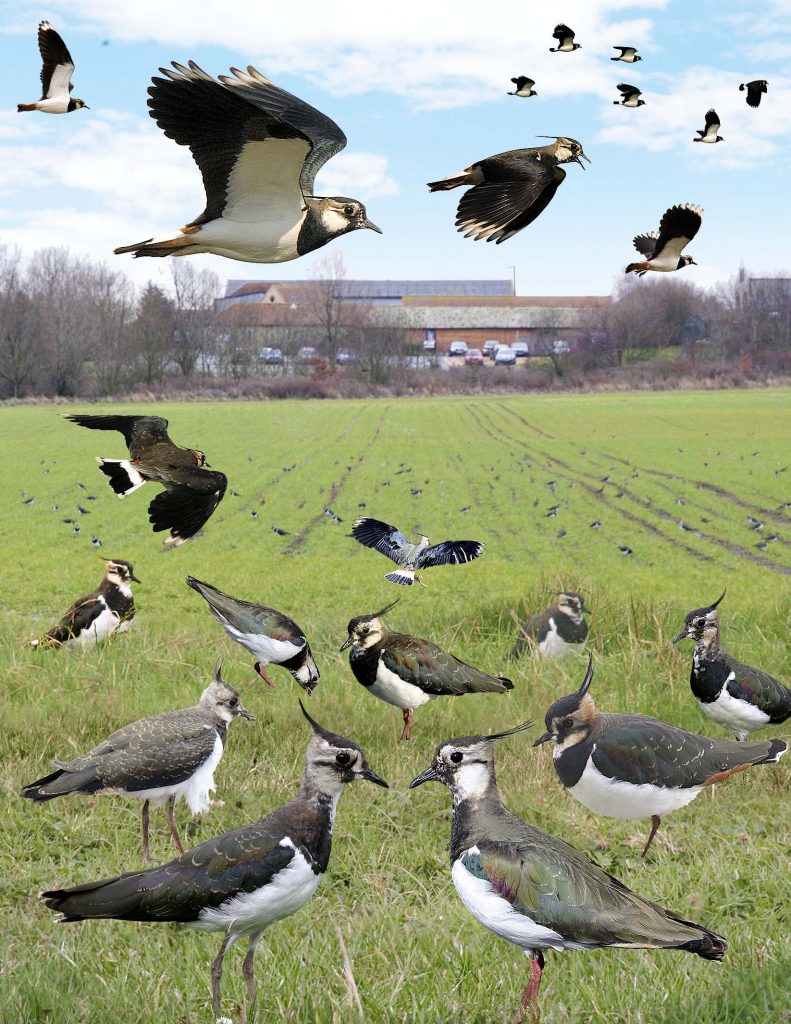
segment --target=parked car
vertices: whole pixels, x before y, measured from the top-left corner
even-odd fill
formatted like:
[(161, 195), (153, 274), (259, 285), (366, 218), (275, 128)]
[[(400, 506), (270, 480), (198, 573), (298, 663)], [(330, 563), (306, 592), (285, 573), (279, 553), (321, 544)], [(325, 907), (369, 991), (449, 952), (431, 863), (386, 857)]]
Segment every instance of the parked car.
[(570, 348), (568, 342), (563, 339), (556, 339), (552, 344), (554, 354), (565, 354), (569, 352)]
[(495, 365), (501, 365), (503, 366), (516, 364), (516, 355), (510, 346), (506, 345), (500, 345), (496, 351), (494, 359)]
[(430, 352), (434, 352), (436, 349), (436, 337), (425, 337), (423, 343), (423, 350)]
[(493, 358), (496, 351), (500, 344), (497, 340), (490, 339), (484, 342), (482, 349), (483, 354), (488, 357)]
[(259, 354), (259, 362), (270, 365), (278, 365), (283, 363), (284, 359), (282, 351), (280, 348), (272, 347), (264, 347)]
[(512, 342), (510, 347), (517, 357), (527, 357), (529, 354), (529, 347), (527, 342), (523, 340), (517, 340)]
[(463, 356), (467, 355), (468, 347), (465, 341), (455, 341), (450, 343), (448, 351), (448, 356)]
[(311, 346), (302, 346), (298, 351), (298, 358), (301, 360), (307, 361), (317, 357), (317, 351), (315, 347)]
[(472, 348), (467, 351), (464, 358), (465, 365), (471, 365), (480, 366), (484, 364), (485, 360), (482, 351), (477, 348)]
[(336, 355), (336, 364), (347, 364), (353, 362), (355, 358), (355, 354), (349, 350), (343, 349), (339, 349)]

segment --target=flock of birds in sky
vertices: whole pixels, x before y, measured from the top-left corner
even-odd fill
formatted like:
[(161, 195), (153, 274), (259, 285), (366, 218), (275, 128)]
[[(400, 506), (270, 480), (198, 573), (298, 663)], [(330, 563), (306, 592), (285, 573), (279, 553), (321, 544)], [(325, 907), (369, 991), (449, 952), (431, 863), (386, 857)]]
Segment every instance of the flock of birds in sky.
[[(357, 199), (313, 195), (315, 176), (324, 164), (344, 148), (347, 139), (334, 120), (277, 86), (251, 66), (214, 79), (190, 60), (186, 67), (173, 61), (173, 70), (163, 68), (148, 90), (150, 114), (169, 139), (188, 147), (202, 175), (206, 196), (205, 211), (174, 234), (118, 247), (113, 252), (155, 257), (210, 253), (246, 262), (277, 263), (296, 259), (353, 230), (368, 229), (381, 233)], [(504, 152), (474, 162), (461, 173), (428, 184), (431, 192), (466, 187), (457, 209), (456, 228), (467, 237), (501, 244), (533, 222), (546, 208), (567, 175), (561, 164), (588, 160), (579, 141), (561, 135), (548, 145)], [(696, 262), (682, 253), (701, 227), (702, 209), (694, 204), (675, 204), (662, 215), (659, 231), (638, 235), (633, 241), (643, 260), (628, 265), (626, 273), (671, 272)], [(83, 100), (71, 97), (74, 62), (64, 42), (48, 21), (39, 24), (38, 38), (42, 61), (42, 98), (33, 103), (18, 103), (18, 110), (62, 114), (88, 107)], [(557, 43), (549, 52), (571, 54), (581, 48), (572, 29), (559, 23), (552, 34)], [(719, 116), (710, 108), (694, 142), (721, 143)], [(638, 86), (620, 83), (618, 105), (632, 109), (647, 105)], [(741, 84), (750, 107), (758, 107), (768, 85), (764, 79)], [(516, 88), (509, 94), (523, 99), (536, 96), (535, 81), (523, 75), (511, 79)], [(633, 46), (614, 46), (620, 52), (610, 60), (632, 64), (642, 60)]]
[[(142, 800), (142, 858), (149, 864), (149, 807), (166, 805), (169, 828), (179, 857), (103, 880), (42, 892), (41, 899), (65, 923), (95, 918), (178, 923), (223, 935), (211, 972), (213, 1018), (220, 1018), (223, 959), (240, 938), (249, 942), (243, 965), (250, 1021), (255, 1019), (257, 993), (253, 970), (254, 951), (265, 929), (306, 904), (328, 866), (337, 800), (347, 784), (360, 779), (387, 788), (356, 742), (322, 727), (301, 707), (312, 729), (300, 789), (292, 800), (263, 817), (185, 851), (175, 817), (176, 803), (184, 799), (192, 813), (209, 810), (215, 772), (224, 752), (231, 722), (253, 718), (236, 689), (223, 680), (218, 660), (213, 679), (194, 707), (159, 713), (121, 728), (83, 756), (54, 762), (54, 770), (24, 787), (21, 795), (39, 804), (75, 793), (132, 796)], [(452, 791), (451, 875), (458, 894), (471, 914), (491, 931), (521, 948), (530, 957), (530, 977), (520, 1004), (518, 1019), (538, 1021), (538, 993), (546, 950), (616, 948), (681, 949), (716, 962), (727, 949), (724, 937), (627, 889), (577, 849), (517, 818), (500, 801), (495, 776), (495, 743), (531, 727), (528, 721), (506, 732), (453, 738), (440, 743), (429, 766), (409, 783), (441, 782)], [(599, 815), (624, 819), (651, 818), (651, 827), (642, 855), (647, 856), (662, 817), (684, 806), (710, 786), (753, 766), (775, 764), (788, 748), (785, 739), (749, 740), (751, 733), (791, 718), (791, 690), (762, 670), (740, 663), (721, 648), (718, 609), (724, 593), (715, 603), (689, 612), (675, 642), (694, 640), (690, 686), (701, 711), (736, 739), (711, 739), (643, 715), (599, 713), (591, 694), (592, 658), (580, 689), (555, 701), (545, 714), (545, 731), (533, 745), (551, 742), (558, 781), (582, 804)], [(166, 543), (181, 547), (204, 526), (226, 492), (226, 475), (207, 466), (204, 452), (175, 446), (161, 417), (72, 415), (67, 418), (86, 428), (121, 432), (129, 448), (129, 458), (96, 460), (120, 499), (151, 481), (165, 486), (148, 507), (154, 531), (170, 531)], [(429, 640), (389, 629), (384, 620), (397, 601), (377, 611), (350, 619), (344, 644), (355, 680), (373, 696), (403, 712), (402, 740), (409, 741), (414, 710), (437, 698), (513, 691), (513, 681), (472, 666)], [(188, 575), (186, 580), (230, 637), (253, 655), (255, 673), (272, 688), (269, 665), (284, 667), (309, 697), (321, 680), (305, 631), (284, 612), (231, 596), (209, 583)], [(127, 629), (134, 616), (134, 567), (124, 559), (108, 559), (99, 589), (76, 602), (57, 625), (31, 645), (54, 648), (98, 644)], [(420, 573), (440, 565), (464, 565), (485, 553), (478, 540), (411, 541), (396, 526), (367, 516), (355, 520), (349, 537), (396, 563), (385, 579), (406, 588), (423, 582)], [(530, 651), (546, 659), (584, 651), (588, 633), (584, 596), (566, 590), (553, 605), (521, 624), (509, 661)]]

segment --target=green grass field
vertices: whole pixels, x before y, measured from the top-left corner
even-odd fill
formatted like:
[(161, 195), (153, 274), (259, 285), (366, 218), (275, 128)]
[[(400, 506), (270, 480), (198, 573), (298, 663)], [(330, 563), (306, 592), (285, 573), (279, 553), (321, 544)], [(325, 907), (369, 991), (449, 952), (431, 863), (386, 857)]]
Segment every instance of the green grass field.
[[(202, 448), (232, 487), (200, 538), (166, 553), (146, 522), (153, 485), (119, 503), (99, 472), (93, 456), (121, 457), (121, 435), (92, 433), (64, 421), (53, 406), (0, 409), (0, 442), (4, 456), (4, 586), (0, 630), (5, 677), (0, 756), (5, 832), (0, 850), (4, 943), (0, 1015), (9, 1024), (200, 1022), (211, 1020), (209, 969), (220, 939), (168, 926), (99, 921), (60, 927), (36, 899), (36, 892), (140, 867), (138, 800), (65, 798), (38, 807), (18, 797), (20, 786), (48, 772), (52, 757), (74, 757), (129, 720), (196, 702), (218, 656), (258, 721), (235, 723), (216, 778), (223, 805), (185, 825), (190, 845), (263, 815), (295, 793), (308, 734), (291, 676), (274, 666), (275, 693), (252, 674), (252, 657), (230, 641), (183, 579), (190, 573), (235, 595), (281, 608), (306, 628), (322, 677), (309, 709), (324, 724), (357, 740), (392, 789), (355, 784), (340, 803), (329, 870), (309, 905), (264, 936), (256, 961), (261, 1022), (509, 1022), (527, 977), (527, 961), (517, 948), (497, 939), (467, 913), (453, 889), (448, 862), (450, 798), (440, 786), (406, 789), (442, 739), (542, 720), (548, 704), (581, 683), (583, 661), (505, 663), (518, 615), (546, 606), (561, 586), (581, 590), (588, 601), (596, 676), (591, 692), (602, 709), (647, 713), (709, 735), (727, 736), (701, 715), (688, 689), (690, 644), (669, 645), (686, 612), (729, 590), (721, 607), (724, 646), (738, 657), (788, 681), (791, 555), (788, 391), (697, 393), (313, 403), (204, 403), (112, 408), (168, 416), (175, 442)], [(596, 818), (565, 793), (555, 776), (547, 747), (530, 747), (539, 727), (499, 744), (498, 776), (505, 803), (528, 820), (583, 849), (635, 890), (725, 935), (731, 947), (722, 966), (682, 953), (612, 950), (548, 955), (541, 996), (544, 1022), (627, 1024), (772, 1024), (791, 1019), (789, 763), (754, 769), (718, 786), (664, 821), (647, 862), (638, 857), (650, 823)], [(516, 685), (510, 694), (440, 700), (416, 711), (412, 742), (400, 744), (401, 713), (365, 693), (338, 652), (349, 617), (378, 609), (400, 594), (389, 625), (436, 641), (490, 672), (506, 671)], [(129, 559), (143, 582), (136, 590), (137, 616), (128, 634), (100, 651), (30, 650), (22, 642), (44, 631), (102, 575), (91, 537), (103, 540), (102, 555)], [(427, 588), (402, 593), (382, 579), (390, 563), (347, 537), (362, 502), (366, 513), (434, 538), (473, 537), (488, 542), (484, 557), (467, 566), (429, 571)], [(243, 992), (240, 945), (226, 959), (223, 1012), (238, 1021)], [(152, 854), (165, 859), (174, 855), (162, 810), (152, 813)], [(343, 970), (342, 938), (362, 1009)], [(748, 514), (766, 523), (761, 533), (748, 530)], [(327, 506), (344, 519), (337, 525), (322, 513)], [(62, 518), (79, 520), (78, 537)], [(776, 533), (763, 552), (755, 544)]]

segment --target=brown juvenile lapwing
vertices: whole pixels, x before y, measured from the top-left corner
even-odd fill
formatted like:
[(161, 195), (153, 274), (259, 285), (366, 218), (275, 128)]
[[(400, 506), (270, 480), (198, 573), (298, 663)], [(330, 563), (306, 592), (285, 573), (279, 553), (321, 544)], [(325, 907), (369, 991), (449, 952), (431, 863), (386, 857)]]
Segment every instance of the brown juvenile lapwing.
[(577, 49), (581, 48), (581, 44), (574, 42), (575, 32), (563, 23), (559, 23), (555, 28), (552, 34), (554, 39), (558, 42), (558, 47), (550, 47), (550, 52), (572, 52)]
[(463, 903), (474, 917), (497, 935), (521, 947), (531, 960), (530, 977), (516, 1019), (538, 1021), (537, 999), (546, 949), (596, 949), (611, 947), (685, 950), (710, 960), (722, 960), (726, 947), (724, 938), (634, 893), (572, 846), (530, 825), (509, 811), (501, 802), (496, 783), (494, 742), (531, 726), (530, 722), (503, 733), (452, 739), (438, 745), (432, 765), (411, 782), (410, 789), (431, 780), (445, 784), (453, 795), (450, 859), (453, 882)]
[(266, 673), (266, 667), (269, 663), (280, 665), (288, 670), (309, 696), (321, 678), (308, 642), (300, 627), (291, 619), (277, 610), (230, 597), (209, 584), (188, 575), (185, 582), (206, 600), (213, 615), (221, 624), (231, 638), (244, 647), (256, 658), (254, 669), (273, 690), (276, 686)]
[(149, 862), (149, 805), (168, 805), (168, 825), (176, 846), (184, 853), (173, 811), (179, 799), (184, 799), (193, 815), (210, 808), (209, 793), (214, 790), (214, 773), (223, 755), (229, 723), (239, 716), (254, 721), (254, 716), (242, 706), (238, 692), (223, 680), (219, 663), (215, 667), (213, 682), (206, 688), (196, 706), (157, 714), (132, 723), (115, 732), (87, 754), (69, 761), (55, 761), (56, 771), (24, 787), (21, 795), (39, 803), (72, 793), (125, 795), (142, 799), (142, 855), (145, 862)]
[(559, 595), (556, 603), (547, 609), (528, 618), (520, 627), (520, 635), (510, 653), (509, 658), (518, 658), (527, 647), (532, 646), (542, 655), (548, 657), (559, 657), (583, 650), (588, 633), (588, 626), (584, 618), (584, 613), (590, 613), (581, 594), (571, 591), (565, 591)]
[(778, 725), (791, 718), (791, 690), (764, 671), (740, 663), (720, 647), (717, 608), (725, 593), (712, 605), (691, 611), (686, 615), (684, 630), (673, 639), (673, 644), (689, 637), (695, 641), (690, 682), (692, 692), (703, 712), (714, 721), (733, 732), (737, 739), (743, 741), (751, 732), (770, 725)]
[(48, 21), (41, 21), (38, 30), (38, 43), (42, 61), (41, 78), (42, 96), (38, 101), (31, 103), (17, 103), (17, 112), (38, 111), (51, 114), (63, 114), (84, 108), (89, 109), (83, 100), (70, 97), (72, 90), (71, 77), (74, 71), (74, 62), (63, 40)]
[(525, 76), (511, 77), (511, 81), (515, 86), (515, 90), (507, 94), (522, 98), (528, 98), (537, 95), (536, 91), (533, 88), (535, 81)]
[(120, 431), (124, 436), (131, 458), (127, 460), (97, 458), (101, 470), (109, 479), (110, 485), (119, 498), (125, 498), (150, 480), (161, 484), (166, 488), (151, 501), (148, 510), (154, 532), (171, 531), (165, 543), (177, 546), (194, 536), (206, 523), (224, 496), (228, 480), (223, 473), (206, 468), (206, 457), (202, 451), (177, 447), (167, 434), (168, 420), (157, 416), (103, 415), (78, 415), (65, 417), (79, 425), (92, 429)]
[(358, 682), (380, 700), (402, 709), (404, 725), (400, 740), (409, 740), (413, 709), (439, 697), (479, 693), (502, 693), (513, 688), (513, 683), (505, 677), (489, 675), (463, 662), (434, 644), (420, 638), (388, 630), (380, 620), (397, 602), (393, 602), (378, 612), (353, 618), (348, 625), (348, 637), (340, 650), (350, 648), (350, 666)]
[(533, 745), (554, 741), (553, 764), (561, 782), (577, 800), (595, 813), (621, 819), (652, 818), (652, 827), (641, 856), (646, 856), (663, 816), (689, 803), (706, 788), (754, 765), (776, 763), (787, 750), (787, 742), (777, 739), (744, 744), (729, 740), (713, 740), (670, 725), (654, 718), (633, 714), (599, 713), (588, 691), (593, 677), (592, 663), (590, 659), (581, 689), (554, 702), (545, 715), (546, 731)]
[(643, 276), (647, 271), (671, 272), (696, 263), (691, 256), (682, 254), (684, 248), (696, 235), (701, 225), (703, 210), (698, 206), (690, 204), (674, 205), (667, 210), (661, 219), (659, 232), (649, 232), (636, 236), (633, 240), (634, 247), (647, 259), (629, 264), (624, 272)]
[(759, 107), (761, 100), (763, 94), (767, 93), (769, 83), (765, 80), (755, 80), (745, 84), (740, 84), (739, 91), (747, 91), (746, 101), (748, 105), (754, 108)]
[(125, 632), (135, 613), (134, 601), (131, 589), (131, 582), (141, 582), (134, 574), (132, 564), (122, 559), (101, 559), (105, 564), (105, 571), (99, 587), (92, 593), (75, 601), (58, 624), (41, 637), (30, 641), (30, 646), (88, 645), (105, 641), (117, 633)]
[(613, 61), (620, 61), (628, 63), (634, 63), (642, 60), (642, 57), (637, 54), (636, 47), (628, 46), (620, 46), (616, 45), (612, 47), (620, 51), (620, 55), (609, 58)]
[(589, 160), (578, 141), (565, 137), (552, 137), (556, 140), (549, 145), (505, 152), (474, 162), (461, 173), (448, 178), (428, 183), (430, 191), (448, 190), (467, 185), (473, 186), (464, 193), (457, 208), (456, 227), (465, 237), (501, 243), (532, 223), (549, 204), (566, 175), (560, 164), (574, 161), (584, 168), (581, 159)]
[(620, 83), (617, 87), (621, 94), (621, 99), (613, 101), (614, 105), (620, 105), (625, 107), (634, 108), (645, 105), (645, 101), (640, 98), (642, 94), (641, 90), (637, 87), (626, 83)]
[(180, 923), (197, 930), (223, 933), (220, 950), (210, 969), (214, 1020), (220, 1016), (220, 990), (224, 955), (240, 937), (249, 941), (242, 969), (249, 999), (248, 1020), (255, 1021), (256, 991), (253, 968), (253, 955), (262, 933), (273, 923), (296, 912), (308, 901), (328, 866), (337, 803), (346, 785), (361, 778), (386, 788), (388, 783), (369, 768), (363, 750), (353, 741), (322, 728), (302, 710), (312, 727), (301, 786), (295, 798), (265, 817), (198, 845), (165, 865), (67, 889), (40, 893), (48, 908), (60, 913), (59, 921), (68, 922), (96, 918)]
[(361, 544), (378, 551), (397, 564), (398, 569), (385, 575), (384, 579), (401, 586), (412, 586), (415, 582), (425, 585), (417, 570), (447, 564), (464, 564), (477, 558), (484, 552), (484, 543), (472, 540), (446, 541), (431, 545), (428, 537), (422, 534), (418, 543), (412, 543), (394, 526), (369, 517), (361, 517), (353, 523), (351, 536)]
[(367, 217), (365, 207), (358, 200), (342, 197), (320, 198), (313, 195), (314, 180), (321, 167), (346, 146), (346, 136), (330, 118), (278, 86), (250, 66), (246, 73), (235, 68), (215, 81), (191, 60), (187, 68), (173, 61), (174, 70), (160, 69), (165, 78), (154, 78), (149, 94), (150, 115), (169, 139), (188, 147), (203, 177), (207, 208), (177, 234), (116, 248), (114, 252), (155, 257), (210, 253), (247, 262), (277, 263), (295, 259), (350, 231), (365, 228), (382, 233)]
[(705, 118), (705, 128), (697, 131), (698, 138), (694, 138), (693, 141), (703, 143), (714, 144), (725, 140), (718, 133), (721, 125), (720, 120), (716, 112), (712, 109), (707, 111)]

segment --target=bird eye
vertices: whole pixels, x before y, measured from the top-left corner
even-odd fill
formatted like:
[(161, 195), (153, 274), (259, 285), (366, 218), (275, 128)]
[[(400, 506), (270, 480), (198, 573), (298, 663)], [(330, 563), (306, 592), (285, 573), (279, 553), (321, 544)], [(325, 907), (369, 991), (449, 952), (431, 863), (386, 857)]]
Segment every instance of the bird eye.
[(461, 762), (463, 758), (463, 754), (459, 751), (455, 751), (450, 754), (450, 759), (453, 763), (457, 764)]
[(352, 205), (346, 205), (344, 208), (344, 212), (346, 216), (350, 217), (354, 215), (355, 210)]
[(228, 702), (229, 707), (234, 708), (232, 707), (236, 707), (239, 703), (239, 699), (236, 697), (232, 697)]
[(694, 626), (699, 627), (705, 625), (705, 619), (702, 617), (695, 619)]
[(562, 722), (562, 727), (566, 729), (571, 728), (574, 724), (573, 718), (567, 716)]
[(349, 754), (345, 752), (341, 752), (336, 755), (336, 762), (339, 766), (344, 767), (348, 766), (351, 760), (351, 758)]

